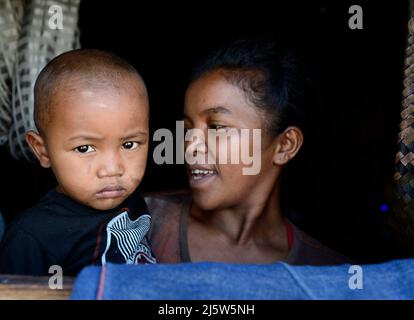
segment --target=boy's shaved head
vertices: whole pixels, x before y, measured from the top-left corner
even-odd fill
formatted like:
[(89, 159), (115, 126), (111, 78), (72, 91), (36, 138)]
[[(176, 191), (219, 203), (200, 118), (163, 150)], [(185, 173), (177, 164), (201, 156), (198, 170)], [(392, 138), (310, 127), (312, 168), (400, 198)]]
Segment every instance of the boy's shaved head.
[(145, 85), (141, 77), (134, 67), (124, 60), (115, 54), (99, 50), (89, 49), (79, 49), (64, 53), (56, 57), (48, 63), (40, 73), (36, 81), (34, 89), (34, 113), (35, 123), (40, 134), (44, 134), (53, 112), (53, 107), (59, 94), (76, 94), (76, 91), (83, 89), (98, 90), (114, 90), (119, 92), (126, 87), (129, 90), (136, 90), (139, 95), (147, 100), (147, 93)]

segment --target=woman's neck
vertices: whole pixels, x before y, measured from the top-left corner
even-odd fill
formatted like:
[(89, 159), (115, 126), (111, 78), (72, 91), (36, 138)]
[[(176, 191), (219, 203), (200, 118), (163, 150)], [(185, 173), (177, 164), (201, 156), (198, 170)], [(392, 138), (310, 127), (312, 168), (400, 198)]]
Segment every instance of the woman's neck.
[[(255, 196), (253, 195), (241, 203), (231, 208), (212, 210), (207, 213), (198, 208), (194, 205), (192, 205), (190, 218), (203, 225), (212, 231), (219, 232), (235, 245), (247, 245), (251, 244), (258, 245), (267, 245), (270, 243), (276, 243), (285, 242), (286, 234), (284, 219), (279, 204), (279, 186), (277, 185), (270, 193), (262, 192), (255, 192)], [(268, 196), (261, 196), (266, 193)]]

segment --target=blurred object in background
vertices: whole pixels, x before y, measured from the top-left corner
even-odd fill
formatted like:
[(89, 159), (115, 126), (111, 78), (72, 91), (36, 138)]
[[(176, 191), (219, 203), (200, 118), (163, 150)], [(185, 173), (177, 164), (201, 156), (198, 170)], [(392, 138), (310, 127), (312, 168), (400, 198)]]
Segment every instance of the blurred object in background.
[(405, 62), (403, 99), (402, 103), (400, 129), (398, 140), (398, 150), (396, 158), (396, 171), (394, 178), (396, 185), (396, 200), (395, 213), (391, 223), (392, 227), (396, 230), (401, 239), (403, 245), (414, 253), (414, 1), (410, 0), (410, 16), (408, 24), (408, 37)]
[(5, 222), (2, 215), (1, 210), (0, 213), (0, 243), (4, 234), (5, 228)]
[(3, 1), (0, 6), (0, 145), (6, 144), (9, 129), (12, 121), (11, 108), (11, 97), (12, 77), (14, 68), (17, 49), (17, 45), (20, 32), (20, 24), (23, 14), (23, 6), (22, 1), (1, 0)]
[(25, 132), (35, 128), (33, 117), (33, 90), (36, 78), (39, 73), (46, 63), (61, 53), (80, 47), (78, 23), (78, 15), (80, 0), (32, 0), (26, 1), (0, 0), (0, 144), (8, 144), (12, 156), (16, 159), (32, 160), (33, 156), (25, 140)]

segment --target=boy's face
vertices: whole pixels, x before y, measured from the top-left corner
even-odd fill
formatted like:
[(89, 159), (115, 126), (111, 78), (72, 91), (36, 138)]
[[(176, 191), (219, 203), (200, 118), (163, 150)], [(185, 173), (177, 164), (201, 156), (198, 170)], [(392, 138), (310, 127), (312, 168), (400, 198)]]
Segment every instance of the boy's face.
[[(98, 90), (88, 89), (78, 89), (70, 93), (61, 92), (52, 100), (54, 104), (50, 122), (47, 126), (44, 139), (38, 136), (42, 140), (44, 153), (34, 150), (42, 166), (51, 167), (58, 181), (58, 191), (67, 195), (77, 202), (99, 210), (112, 209), (124, 201), (138, 186), (145, 172), (148, 149), (148, 102), (143, 90), (131, 88)], [(35, 147), (28, 136), (28, 142)]]

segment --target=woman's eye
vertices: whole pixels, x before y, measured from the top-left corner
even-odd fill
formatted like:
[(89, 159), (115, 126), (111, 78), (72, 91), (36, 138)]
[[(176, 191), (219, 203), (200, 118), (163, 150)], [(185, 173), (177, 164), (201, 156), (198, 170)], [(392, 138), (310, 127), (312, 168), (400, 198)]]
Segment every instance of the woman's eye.
[(226, 125), (216, 124), (211, 124), (207, 127), (210, 129), (218, 130), (220, 129), (224, 129), (228, 127)]
[(89, 153), (95, 151), (95, 150), (92, 146), (88, 145), (81, 145), (83, 146), (76, 147), (74, 150), (77, 152), (84, 154)]
[(138, 142), (128, 141), (124, 143), (123, 143), (122, 147), (125, 149), (130, 150), (136, 149), (139, 145), (139, 143)]

